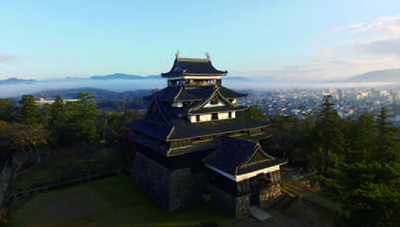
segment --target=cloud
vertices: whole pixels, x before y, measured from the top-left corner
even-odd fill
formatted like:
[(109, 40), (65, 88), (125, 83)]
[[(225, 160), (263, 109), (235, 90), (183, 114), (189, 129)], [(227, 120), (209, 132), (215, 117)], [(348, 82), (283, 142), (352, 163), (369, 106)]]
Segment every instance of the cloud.
[(6, 62), (11, 60), (14, 59), (14, 56), (5, 54), (0, 54), (0, 62)]
[(345, 59), (337, 59), (339, 60), (334, 60), (329, 62), (331, 63), (338, 66), (342, 66), (346, 68), (356, 68), (364, 66), (369, 66), (380, 63), (378, 62), (369, 61), (363, 60)]
[(399, 35), (400, 33), (400, 15), (396, 16), (390, 17), (380, 17), (373, 19), (366, 19), (369, 21), (360, 22), (362, 23), (351, 24), (340, 27), (335, 27), (330, 29), (329, 31), (332, 32), (344, 32), (346, 31), (355, 34), (355, 33), (376, 32), (381, 32), (394, 34)]
[(322, 56), (329, 56), (333, 54), (334, 52), (335, 51), (331, 48), (321, 48), (323, 49), (319, 49), (316, 51), (316, 55), (321, 57)]
[(363, 27), (364, 23), (358, 23), (356, 24), (352, 24), (340, 27), (335, 27), (330, 29), (331, 32), (341, 32), (346, 30), (350, 30), (359, 29), (359, 28)]
[(353, 45), (353, 47), (352, 48), (358, 52), (366, 54), (378, 54), (385, 55), (400, 56), (400, 38), (394, 38), (392, 39), (380, 39), (371, 41), (367, 43)]

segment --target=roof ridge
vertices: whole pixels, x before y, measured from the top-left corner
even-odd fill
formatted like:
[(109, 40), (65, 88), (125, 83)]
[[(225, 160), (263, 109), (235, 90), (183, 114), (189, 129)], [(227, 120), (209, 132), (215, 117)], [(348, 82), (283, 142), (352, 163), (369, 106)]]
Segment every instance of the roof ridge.
[(180, 87), (178, 94), (174, 97), (174, 102), (179, 95), (180, 95), (183, 89), (183, 87)]
[(210, 59), (206, 58), (183, 58), (177, 57), (176, 60), (179, 61), (184, 61), (199, 62), (210, 62)]

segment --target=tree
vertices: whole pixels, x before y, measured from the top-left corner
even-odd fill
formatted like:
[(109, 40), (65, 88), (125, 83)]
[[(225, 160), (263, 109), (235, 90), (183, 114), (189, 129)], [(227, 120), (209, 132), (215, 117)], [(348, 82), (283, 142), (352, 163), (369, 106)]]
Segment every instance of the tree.
[(49, 112), (49, 130), (51, 133), (51, 142), (54, 147), (59, 147), (64, 146), (69, 143), (66, 132), (68, 129), (66, 123), (68, 119), (67, 106), (64, 102), (61, 96), (57, 95), (54, 102), (51, 104)]
[(12, 103), (12, 99), (0, 99), (0, 121), (11, 122), (15, 121), (16, 119), (16, 112), (17, 108), (13, 102)]
[(400, 173), (400, 164), (394, 161), (387, 163), (372, 162), (370, 163), (363, 162), (348, 165), (344, 163), (338, 163), (330, 172), (327, 177), (319, 176), (319, 180), (332, 191), (330, 195), (334, 200), (342, 203), (342, 211), (341, 215), (343, 219), (342, 226), (355, 227), (384, 227), (397, 226), (400, 221), (400, 189), (399, 185)]
[(268, 119), (265, 113), (262, 108), (261, 108), (257, 106), (252, 106), (248, 108), (247, 112), (251, 117), (261, 121), (265, 121), (264, 122), (268, 121)]
[(353, 163), (360, 162), (364, 160), (369, 159), (371, 154), (375, 148), (375, 127), (373, 117), (371, 114), (364, 112), (356, 119), (347, 119), (343, 130), (345, 137), (346, 163)]
[(20, 122), (27, 124), (35, 124), (39, 123), (40, 119), (40, 111), (36, 103), (33, 95), (23, 95), (22, 98), (21, 102), (22, 106), (20, 114)]
[(271, 120), (271, 126), (269, 129), (271, 136), (268, 140), (270, 141), (272, 149), (278, 151), (282, 157), (287, 157), (288, 153), (292, 161), (293, 155), (294, 149), (299, 141), (299, 128), (300, 120), (294, 117), (290, 116), (274, 116)]
[[(344, 136), (341, 130), (342, 121), (337, 112), (332, 106), (335, 105), (330, 101), (331, 95), (324, 96), (324, 102), (322, 106), (322, 110), (318, 120), (315, 125), (313, 133), (314, 145), (314, 152), (317, 154), (313, 156), (315, 158), (321, 154), (323, 158), (322, 162), (317, 163), (317, 167), (322, 173), (327, 174), (330, 166), (332, 165), (333, 158), (337, 159), (338, 155), (343, 152), (344, 140)], [(323, 169), (321, 164), (324, 163)]]
[(68, 118), (66, 125), (68, 131), (69, 132), (65, 134), (70, 137), (67, 138), (71, 141), (79, 142), (94, 143), (98, 141), (98, 135), (96, 131), (96, 119), (99, 114), (96, 104), (92, 101), (93, 97), (89, 92), (79, 92), (78, 94), (79, 102), (74, 102), (68, 103), (69, 112), (70, 116)]
[(126, 110), (123, 114), (112, 112), (102, 112), (99, 116), (97, 120), (97, 130), (101, 140), (104, 140), (106, 145), (113, 147), (117, 147), (118, 139), (120, 130), (124, 128), (127, 123), (138, 120), (142, 117), (142, 113), (136, 111), (130, 110)]
[(22, 154), (26, 154), (29, 156), (35, 157), (37, 163), (41, 162), (41, 153), (39, 148), (47, 144), (47, 140), (49, 137), (48, 133), (41, 124), (32, 125), (28, 125), (17, 123), (15, 123), (10, 126), (11, 130), (10, 131), (10, 136), (13, 146), (22, 152)]
[(380, 162), (388, 162), (393, 160), (400, 161), (399, 148), (399, 143), (400, 141), (396, 134), (399, 132), (399, 128), (393, 126), (393, 123), (388, 121), (388, 116), (386, 108), (383, 107), (377, 117), (376, 124), (376, 151), (372, 155), (371, 159)]

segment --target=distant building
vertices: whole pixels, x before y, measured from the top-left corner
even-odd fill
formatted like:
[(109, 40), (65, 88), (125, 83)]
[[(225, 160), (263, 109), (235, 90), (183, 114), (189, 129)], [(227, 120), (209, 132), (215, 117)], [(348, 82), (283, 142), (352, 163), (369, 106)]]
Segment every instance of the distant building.
[[(37, 101), (35, 101), (38, 105), (51, 104), (55, 102), (55, 100), (53, 99), (49, 99), (49, 100), (42, 98), (41, 98)], [(64, 101), (63, 99), (64, 103), (69, 102), (75, 102), (80, 100), (78, 99), (64, 99)]]
[(209, 59), (190, 59), (177, 56), (171, 71), (162, 74), (162, 78), (167, 78), (168, 86), (162, 90), (145, 98), (151, 102), (143, 119), (129, 124), (132, 133), (126, 136), (130, 142), (130, 146), (136, 153), (132, 169), (132, 177), (163, 207), (169, 212), (201, 200), (210, 200), (222, 209), (240, 219), (249, 216), (249, 207), (255, 205), (265, 208), (275, 198), (280, 195), (280, 165), (286, 164), (286, 160), (272, 157), (263, 150), (258, 142), (261, 138), (269, 137), (265, 130), (270, 124), (250, 118), (244, 111), (247, 107), (238, 105), (237, 99), (243, 98), (248, 95), (239, 93), (222, 86), (221, 78), (227, 75), (227, 71), (221, 71), (214, 68)]

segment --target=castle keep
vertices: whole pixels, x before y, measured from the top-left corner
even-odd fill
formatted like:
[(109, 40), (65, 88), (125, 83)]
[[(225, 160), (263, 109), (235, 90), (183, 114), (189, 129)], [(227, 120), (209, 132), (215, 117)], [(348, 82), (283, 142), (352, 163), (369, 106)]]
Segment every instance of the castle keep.
[(151, 102), (143, 119), (129, 124), (132, 133), (127, 136), (136, 153), (132, 169), (132, 177), (166, 210), (171, 211), (204, 199), (212, 202), (237, 218), (242, 219), (249, 215), (249, 207), (254, 205), (265, 208), (272, 199), (280, 195), (280, 165), (285, 164), (286, 160), (275, 158), (264, 152), (257, 141), (269, 136), (265, 132), (269, 124), (251, 118), (244, 112), (248, 107), (238, 105), (237, 100), (248, 96), (223, 87), (221, 79), (227, 75), (227, 71), (217, 70), (212, 64), (209, 58), (203, 59), (181, 58), (177, 55), (171, 70), (161, 76), (167, 79), (167, 87), (145, 98)]

